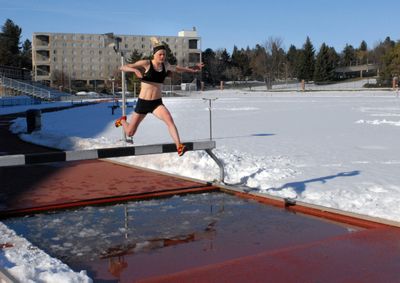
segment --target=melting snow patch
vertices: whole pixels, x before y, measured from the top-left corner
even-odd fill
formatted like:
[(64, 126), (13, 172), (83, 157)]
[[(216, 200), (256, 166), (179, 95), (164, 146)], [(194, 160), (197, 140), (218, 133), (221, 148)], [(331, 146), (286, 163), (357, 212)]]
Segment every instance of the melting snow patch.
[(0, 227), (1, 241), (11, 244), (11, 246), (0, 249), (0, 264), (16, 279), (20, 282), (34, 283), (35, 282), (45, 282), (86, 283), (93, 282), (87, 275), (85, 270), (77, 273), (70, 269), (68, 266), (57, 259), (52, 258), (41, 250), (34, 246), (24, 238), (16, 235), (14, 231), (10, 230), (7, 226), (0, 222)]

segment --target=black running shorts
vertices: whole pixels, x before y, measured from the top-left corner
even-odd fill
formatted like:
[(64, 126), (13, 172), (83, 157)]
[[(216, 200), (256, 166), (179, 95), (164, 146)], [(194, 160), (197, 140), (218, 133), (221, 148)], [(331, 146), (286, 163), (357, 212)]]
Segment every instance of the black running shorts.
[(162, 99), (161, 98), (154, 100), (146, 100), (139, 98), (138, 98), (135, 109), (135, 112), (139, 114), (145, 114), (152, 113), (158, 106), (163, 105)]

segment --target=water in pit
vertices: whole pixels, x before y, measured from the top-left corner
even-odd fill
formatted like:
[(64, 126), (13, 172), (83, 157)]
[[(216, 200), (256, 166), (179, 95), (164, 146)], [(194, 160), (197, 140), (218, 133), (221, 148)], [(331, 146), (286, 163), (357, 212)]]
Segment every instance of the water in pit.
[(136, 280), (173, 273), (201, 266), (213, 264), (236, 258), (307, 243), (352, 232), (355, 228), (293, 213), (283, 209), (273, 207), (220, 192), (195, 194), (159, 199), (131, 202), (107, 206), (96, 206), (19, 218), (13, 218), (2, 221), (8, 226), (50, 255), (63, 261), (76, 271), (87, 270), (89, 276), (96, 282), (132, 282)]

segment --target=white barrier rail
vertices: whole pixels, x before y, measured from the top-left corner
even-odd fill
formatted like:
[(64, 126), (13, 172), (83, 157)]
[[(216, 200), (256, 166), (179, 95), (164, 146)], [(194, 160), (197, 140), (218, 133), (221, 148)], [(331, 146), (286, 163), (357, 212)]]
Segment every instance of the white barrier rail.
[[(177, 152), (175, 144), (171, 143), (172, 144), (161, 144), (137, 146), (130, 146), (84, 150), (70, 151), (59, 151), (39, 153), (22, 154), (8, 155), (0, 156), (0, 167), (20, 166), (58, 162), (62, 162), (99, 159), (106, 158), (129, 156), (134, 156), (156, 154)], [(187, 142), (183, 143), (186, 147), (188, 151), (205, 150), (210, 157), (216, 162), (220, 170), (220, 182), (224, 182), (224, 168), (223, 164), (215, 155), (212, 151), (216, 146), (216, 142), (211, 140), (209, 141)]]

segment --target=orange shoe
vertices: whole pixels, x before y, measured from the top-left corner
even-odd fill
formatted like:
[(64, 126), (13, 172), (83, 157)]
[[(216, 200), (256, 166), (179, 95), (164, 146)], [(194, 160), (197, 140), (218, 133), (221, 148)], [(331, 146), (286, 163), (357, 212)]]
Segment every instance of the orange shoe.
[(187, 150), (186, 146), (182, 144), (181, 143), (178, 147), (177, 152), (179, 156), (182, 156)]
[(127, 118), (126, 116), (123, 116), (121, 117), (115, 121), (115, 127), (119, 127), (123, 125), (122, 124), (121, 121), (124, 120), (125, 120), (126, 122)]

